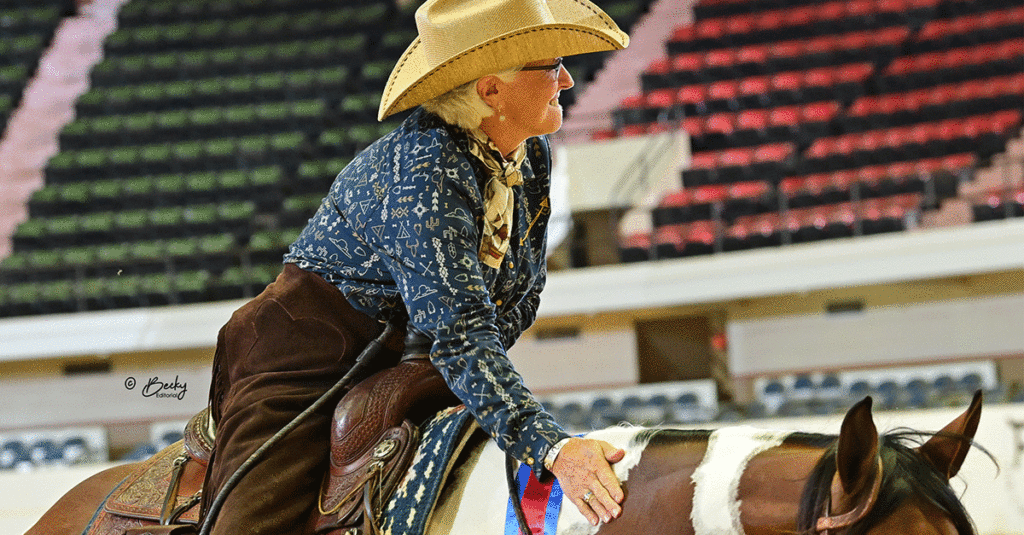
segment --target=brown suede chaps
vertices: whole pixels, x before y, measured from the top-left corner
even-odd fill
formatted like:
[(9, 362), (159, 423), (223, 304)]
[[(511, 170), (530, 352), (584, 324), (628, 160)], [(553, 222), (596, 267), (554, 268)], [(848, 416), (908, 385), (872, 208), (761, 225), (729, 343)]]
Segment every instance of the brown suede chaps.
[[(279, 277), (260, 294), (235, 312), (219, 333), (209, 402), (216, 425), (216, 438), (203, 493), (203, 515), (226, 481), (253, 452), (330, 388), (349, 370), (364, 347), (384, 330), (382, 324), (352, 308), (338, 289), (319, 276), (287, 263)], [(320, 483), (328, 469), (332, 417), (337, 401), (333, 400), (291, 432), (242, 478), (229, 495), (215, 520), (212, 533), (219, 535), (238, 534), (240, 525), (250, 534), (312, 533)], [(404, 333), (397, 328), (368, 368), (366, 375), (395, 364), (401, 357)]]

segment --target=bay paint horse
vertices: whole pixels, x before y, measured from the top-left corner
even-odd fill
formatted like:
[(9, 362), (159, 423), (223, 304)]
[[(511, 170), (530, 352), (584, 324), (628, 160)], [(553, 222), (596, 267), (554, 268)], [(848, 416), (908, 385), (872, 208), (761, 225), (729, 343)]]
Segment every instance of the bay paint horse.
[[(970, 448), (981, 416), (980, 391), (963, 414), (916, 448), (908, 439), (921, 434), (905, 432), (879, 436), (871, 415), (871, 397), (860, 402), (848, 411), (838, 435), (775, 432), (736, 426), (713, 432), (631, 427), (614, 427), (589, 434), (627, 450), (627, 457), (614, 466), (627, 492), (621, 517), (607, 524), (591, 526), (568, 500), (562, 507), (557, 530), (559, 535), (599, 534), (792, 535), (974, 535), (970, 519), (947, 481), (958, 472)], [(503, 453), (482, 435), (456, 462), (426, 531), (431, 535), (504, 534), (508, 495), (502, 481)], [(26, 535), (77, 535), (83, 533), (111, 490), (134, 470), (134, 465), (122, 465), (103, 471), (75, 487), (41, 518)]]

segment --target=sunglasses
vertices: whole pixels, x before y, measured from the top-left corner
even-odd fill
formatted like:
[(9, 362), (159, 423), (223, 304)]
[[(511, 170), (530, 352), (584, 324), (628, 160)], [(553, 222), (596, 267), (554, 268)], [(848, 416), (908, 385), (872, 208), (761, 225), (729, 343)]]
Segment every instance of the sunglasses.
[(554, 64), (549, 65), (531, 66), (522, 67), (520, 70), (523, 71), (557, 71), (562, 65), (562, 58), (557, 58)]

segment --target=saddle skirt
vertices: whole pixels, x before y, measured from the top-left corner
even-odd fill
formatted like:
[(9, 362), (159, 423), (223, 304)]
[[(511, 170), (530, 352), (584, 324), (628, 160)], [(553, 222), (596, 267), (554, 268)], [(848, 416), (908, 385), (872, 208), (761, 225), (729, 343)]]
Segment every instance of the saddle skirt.
[(183, 439), (167, 447), (145, 461), (113, 490), (103, 506), (86, 529), (85, 535), (120, 533), (132, 534), (145, 532), (168, 535), (191, 532), (199, 517), (201, 490), (214, 439), (209, 411), (205, 409), (191, 418), (186, 427)]

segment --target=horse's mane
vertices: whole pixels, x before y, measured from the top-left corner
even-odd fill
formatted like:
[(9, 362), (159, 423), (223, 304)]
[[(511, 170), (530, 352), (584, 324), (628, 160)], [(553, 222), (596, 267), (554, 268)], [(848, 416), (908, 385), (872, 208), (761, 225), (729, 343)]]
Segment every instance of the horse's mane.
[[(908, 498), (918, 498), (929, 502), (947, 514), (956, 528), (959, 535), (975, 535), (974, 528), (969, 516), (944, 476), (920, 455), (914, 452), (911, 448), (920, 444), (922, 438), (929, 434), (906, 430), (886, 434), (881, 437), (880, 450), (884, 474), (878, 500), (867, 516), (849, 531), (847, 535), (860, 535), (890, 514)], [(814, 529), (817, 519), (824, 514), (836, 468), (837, 439), (833, 436), (833, 442), (826, 450), (811, 473), (801, 498), (797, 524), (798, 533), (815, 534)]]

